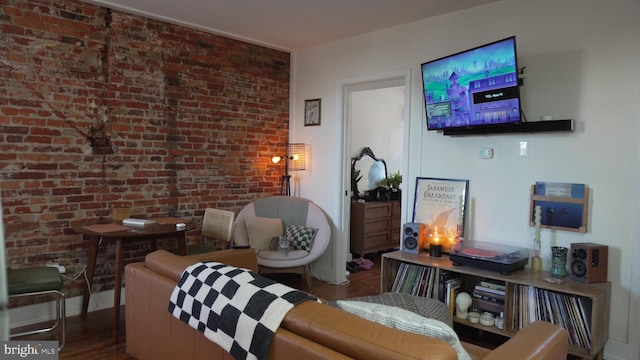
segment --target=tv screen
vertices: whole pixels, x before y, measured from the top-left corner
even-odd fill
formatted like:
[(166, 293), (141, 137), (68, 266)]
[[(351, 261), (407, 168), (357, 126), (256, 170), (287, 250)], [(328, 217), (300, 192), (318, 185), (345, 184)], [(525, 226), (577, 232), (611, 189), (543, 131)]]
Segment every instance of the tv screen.
[(518, 82), (518, 72), (515, 35), (511, 37), (421, 64), (426, 117), (428, 130), (439, 130), (455, 128), (470, 128), (492, 126), (499, 124), (514, 124), (520, 122), (520, 96)]

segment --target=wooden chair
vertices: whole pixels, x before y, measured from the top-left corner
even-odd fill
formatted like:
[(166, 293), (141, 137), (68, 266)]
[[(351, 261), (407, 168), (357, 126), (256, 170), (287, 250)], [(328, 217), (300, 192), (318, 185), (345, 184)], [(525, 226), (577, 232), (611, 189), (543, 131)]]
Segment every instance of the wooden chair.
[(197, 254), (220, 250), (211, 244), (211, 240), (219, 240), (227, 242), (226, 248), (230, 247), (232, 237), (235, 215), (232, 211), (224, 210), (213, 208), (206, 208), (203, 216), (203, 220), (201, 234), (203, 238), (203, 245), (189, 246), (187, 250), (188, 254)]

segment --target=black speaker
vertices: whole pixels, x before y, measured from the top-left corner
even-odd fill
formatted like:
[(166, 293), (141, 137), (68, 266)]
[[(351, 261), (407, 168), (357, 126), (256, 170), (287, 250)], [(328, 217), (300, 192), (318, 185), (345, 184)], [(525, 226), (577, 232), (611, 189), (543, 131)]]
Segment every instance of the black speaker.
[(607, 282), (608, 258), (608, 246), (592, 243), (572, 243), (570, 249), (570, 273), (573, 280), (585, 283)]
[(402, 245), (403, 252), (415, 254), (419, 254), (423, 247), (423, 236), (422, 236), (424, 224), (418, 223), (407, 223), (403, 225)]

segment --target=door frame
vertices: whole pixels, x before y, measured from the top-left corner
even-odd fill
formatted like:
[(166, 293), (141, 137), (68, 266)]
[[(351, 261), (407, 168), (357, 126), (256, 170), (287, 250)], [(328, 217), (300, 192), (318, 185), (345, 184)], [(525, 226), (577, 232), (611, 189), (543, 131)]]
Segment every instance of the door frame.
[[(351, 179), (350, 170), (351, 162), (350, 139), (351, 133), (350, 102), (351, 94), (357, 91), (370, 90), (395, 86), (404, 86), (404, 122), (402, 174), (408, 174), (409, 162), (411, 111), (411, 69), (397, 71), (388, 73), (338, 80), (337, 85), (337, 108), (339, 112), (338, 117), (342, 125), (341, 130), (342, 134), (341, 165), (342, 189), (339, 194), (340, 212), (340, 226), (341, 232), (339, 236), (341, 240), (335, 248), (334, 258), (338, 264), (336, 278), (346, 280), (346, 263), (349, 257), (350, 229), (350, 195)], [(407, 191), (402, 191), (402, 204), (407, 204)], [(406, 206), (402, 206), (401, 218), (403, 222), (406, 215)], [(408, 188), (404, 180), (404, 188)], [(405, 180), (410, 178), (406, 175)]]

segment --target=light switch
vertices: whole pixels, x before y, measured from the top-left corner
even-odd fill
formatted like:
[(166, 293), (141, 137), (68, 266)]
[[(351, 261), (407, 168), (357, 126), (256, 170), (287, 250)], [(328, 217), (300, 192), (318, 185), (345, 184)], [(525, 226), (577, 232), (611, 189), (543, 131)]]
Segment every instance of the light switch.
[(519, 144), (519, 156), (522, 157), (529, 157), (529, 141), (520, 141)]

